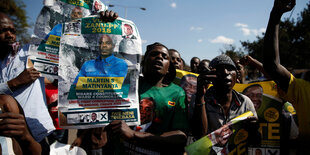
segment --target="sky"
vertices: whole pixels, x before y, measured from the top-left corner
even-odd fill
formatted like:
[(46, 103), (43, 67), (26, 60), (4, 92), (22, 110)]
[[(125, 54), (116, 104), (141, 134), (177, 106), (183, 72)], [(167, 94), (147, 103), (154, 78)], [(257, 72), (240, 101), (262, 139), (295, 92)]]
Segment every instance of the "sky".
[[(273, 5), (274, 0), (101, 0), (105, 5), (114, 4), (109, 9), (118, 13), (120, 17), (133, 21), (136, 25), (139, 31), (142, 41), (143, 55), (147, 45), (155, 42), (159, 42), (170, 48), (177, 49), (187, 64), (189, 64), (192, 57), (196, 56), (202, 59), (212, 59), (218, 55), (230, 44), (236, 47), (237, 49), (242, 47), (239, 41), (255, 41), (257, 36), (262, 36), (262, 32), (265, 32), (271, 9)], [(43, 6), (43, 1), (39, 0), (23, 0), (26, 6), (26, 13), (31, 23), (35, 23), (37, 17)], [(296, 5), (293, 11), (284, 14), (281, 18), (294, 18), (296, 20), (302, 10), (304, 10), (309, 0), (296, 0)], [(144, 7), (145, 10), (139, 9)]]

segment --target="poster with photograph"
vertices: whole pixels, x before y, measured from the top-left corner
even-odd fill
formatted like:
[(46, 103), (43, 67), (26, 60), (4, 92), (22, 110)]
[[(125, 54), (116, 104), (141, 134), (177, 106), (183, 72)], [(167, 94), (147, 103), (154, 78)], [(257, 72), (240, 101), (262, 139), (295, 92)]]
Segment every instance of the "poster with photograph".
[(235, 90), (249, 97), (252, 101), (256, 110), (258, 117), (258, 127), (260, 138), (260, 142), (256, 144), (247, 144), (247, 140), (249, 136), (253, 136), (248, 132), (248, 128), (240, 126), (238, 131), (237, 129), (230, 139), (229, 144), (229, 151), (234, 152), (238, 154), (245, 154), (254, 155), (255, 153), (268, 154), (280, 154), (280, 140), (289, 140), (291, 135), (289, 131), (295, 128), (291, 126), (293, 119), (288, 119), (289, 121), (285, 120), (287, 119), (284, 113), (289, 113), (287, 116), (293, 116), (289, 114), (294, 114), (294, 109), (291, 104), (287, 103), (284, 104), (282, 100), (279, 98), (277, 89), (276, 84), (272, 81), (265, 81), (263, 82), (256, 82), (248, 84), (236, 84), (234, 87)]
[(107, 6), (106, 6), (99, 0), (44, 0), (44, 6), (40, 12), (39, 16), (37, 18), (35, 25), (34, 34), (39, 38), (44, 39), (47, 34), (58, 24), (71, 21), (74, 20), (84, 17), (107, 10)]
[(32, 38), (32, 43), (30, 47), (29, 53), (29, 57), (35, 68), (45, 77), (51, 82), (58, 78), (59, 49), (61, 33), (62, 31), (62, 23), (72, 21), (76, 21), (82, 18), (101, 11), (104, 11), (108, 8), (99, 0), (44, 0), (44, 6), (41, 11), (37, 18), (34, 30), (34, 34), (35, 34)]
[(186, 94), (186, 99), (187, 99), (189, 115), (190, 119), (192, 118), (195, 106), (195, 102), (197, 86), (197, 79), (199, 75), (199, 74), (187, 71), (176, 69), (176, 76), (173, 82), (181, 87), (182, 87)]
[(59, 82), (58, 86), (59, 100), (59, 114), (61, 127), (68, 128), (82, 128), (100, 126), (106, 125), (113, 120), (124, 120), (130, 125), (136, 125), (140, 123), (138, 93), (137, 88), (142, 50), (140, 36), (134, 22), (120, 18), (111, 23), (104, 23), (96, 16), (90, 16), (77, 21), (73, 21), (64, 23), (60, 42), (59, 53)]
[[(231, 120), (226, 124), (212, 132), (205, 136), (204, 136), (193, 143), (185, 147), (185, 149), (186, 153), (190, 155), (195, 154), (203, 155), (204, 154), (209, 154), (211, 150), (211, 149), (216, 150), (217, 150), (217, 147), (219, 151), (214, 151), (218, 154), (227, 154), (226, 148), (223, 149), (223, 147), (218, 147), (216, 145), (221, 143), (222, 139), (222, 134), (223, 134), (228, 137), (229, 136), (233, 134), (234, 131), (235, 133), (235, 125), (239, 124), (244, 121), (246, 121), (249, 116), (254, 116), (253, 112), (249, 111), (246, 112), (236, 117)], [(229, 154), (236, 154), (238, 153), (234, 153), (230, 152)], [(228, 130), (228, 129), (232, 129), (233, 130)]]

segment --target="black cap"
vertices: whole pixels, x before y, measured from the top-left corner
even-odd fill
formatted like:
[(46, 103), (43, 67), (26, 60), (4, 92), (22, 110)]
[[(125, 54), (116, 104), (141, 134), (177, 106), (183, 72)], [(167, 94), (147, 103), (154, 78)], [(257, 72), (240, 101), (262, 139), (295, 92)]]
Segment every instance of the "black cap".
[(236, 68), (235, 63), (233, 61), (230, 57), (224, 54), (220, 55), (211, 60), (210, 64), (209, 65), (210, 68), (214, 68), (219, 65), (230, 65), (234, 67), (235, 70)]

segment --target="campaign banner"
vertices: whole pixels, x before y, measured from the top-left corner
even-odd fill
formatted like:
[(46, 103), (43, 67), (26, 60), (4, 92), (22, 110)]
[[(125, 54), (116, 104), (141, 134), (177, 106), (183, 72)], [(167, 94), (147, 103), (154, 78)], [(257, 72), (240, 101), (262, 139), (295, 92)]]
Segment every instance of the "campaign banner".
[(199, 75), (199, 74), (194, 73), (187, 71), (176, 69), (176, 76), (173, 82), (174, 83), (178, 85), (183, 88), (187, 96), (188, 103), (190, 103), (192, 95), (195, 95), (196, 93), (197, 79)]
[(181, 87), (182, 87), (186, 94), (187, 103), (188, 103), (189, 118), (190, 120), (192, 116), (194, 111), (195, 105), (195, 96), (197, 88), (197, 79), (199, 75), (199, 74), (194, 73), (187, 71), (176, 69), (176, 76), (173, 82)]
[(124, 120), (130, 125), (138, 125), (140, 122), (138, 92), (137, 92), (141, 57), (142, 54), (141, 41), (138, 31), (134, 23), (126, 19), (119, 18), (113, 22), (105, 23), (97, 16), (89, 16), (76, 21), (72, 21), (62, 24), (62, 30), (59, 49), (59, 85), (59, 102), (60, 126), (64, 128), (83, 128), (107, 125), (110, 122), (114, 120)]

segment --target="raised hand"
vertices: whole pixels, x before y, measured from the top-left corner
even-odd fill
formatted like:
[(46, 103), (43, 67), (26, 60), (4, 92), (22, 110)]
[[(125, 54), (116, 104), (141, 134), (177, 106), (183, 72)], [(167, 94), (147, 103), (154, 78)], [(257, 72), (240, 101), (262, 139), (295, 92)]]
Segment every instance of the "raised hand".
[(296, 0), (275, 0), (273, 8), (273, 10), (280, 13), (284, 13), (292, 10), (294, 7), (296, 3)]
[(250, 62), (253, 62), (253, 58), (251, 56), (247, 55), (245, 56), (243, 56), (240, 60), (239, 58), (239, 63), (245, 66), (247, 66), (252, 63)]
[(112, 22), (116, 20), (118, 16), (118, 14), (117, 13), (110, 10), (111, 11), (108, 10), (100, 12), (100, 19), (104, 21), (105, 22)]
[(206, 86), (211, 83), (212, 83), (212, 82), (216, 77), (215, 71), (216, 71), (215, 69), (211, 69), (211, 70), (204, 73), (202, 73), (198, 76), (197, 81), (197, 92), (199, 96), (203, 95), (205, 94), (207, 89)]

